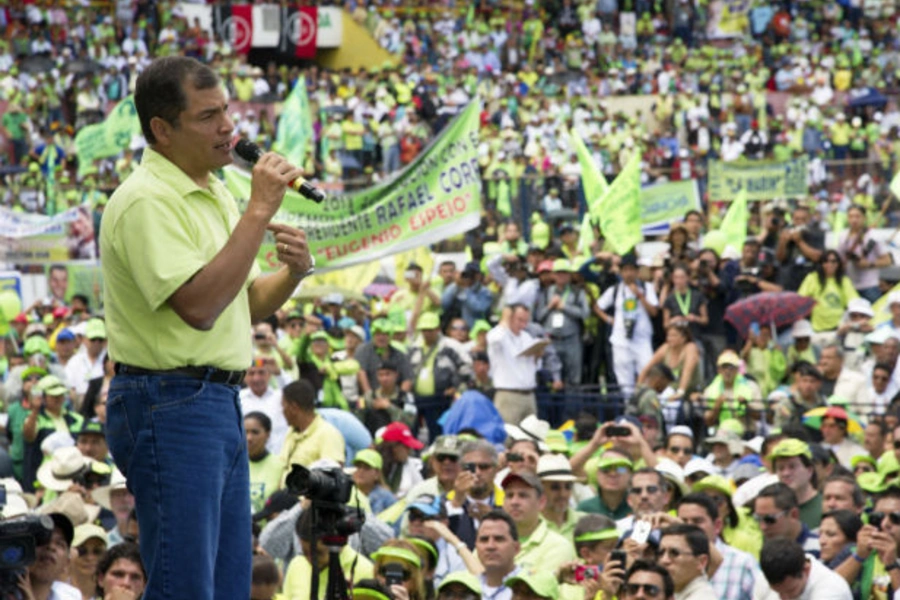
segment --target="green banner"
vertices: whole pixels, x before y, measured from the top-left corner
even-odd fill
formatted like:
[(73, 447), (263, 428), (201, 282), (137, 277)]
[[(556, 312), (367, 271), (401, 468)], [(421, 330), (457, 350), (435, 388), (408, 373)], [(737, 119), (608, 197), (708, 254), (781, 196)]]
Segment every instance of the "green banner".
[(306, 157), (307, 146), (312, 138), (312, 122), (304, 76), (301, 75), (283, 105), (277, 128), (275, 143), (273, 149), (283, 155), (289, 162), (302, 168)]
[(691, 210), (702, 210), (696, 179), (659, 184), (641, 189), (641, 218), (644, 235), (648, 236), (664, 234), (668, 232), (670, 223), (683, 220), (686, 213)]
[[(472, 229), (480, 225), (481, 187), (477, 158), (479, 117), (479, 103), (473, 102), (413, 162), (391, 179), (358, 193), (330, 197), (321, 204), (315, 204), (289, 191), (273, 221), (287, 224), (305, 230), (318, 272), (346, 267), (437, 242)], [(225, 171), (225, 181), (243, 211), (250, 193), (251, 174), (229, 166)], [(269, 233), (257, 256), (264, 271), (278, 269), (273, 239)]]
[(732, 201), (742, 189), (747, 189), (747, 201), (768, 200), (783, 198), (801, 197), (808, 195), (807, 174), (807, 159), (804, 157), (785, 161), (754, 161), (744, 160), (732, 162), (710, 161), (709, 172), (709, 199), (715, 201)]
[(115, 106), (102, 122), (84, 127), (77, 134), (75, 138), (76, 151), (79, 161), (79, 174), (83, 175), (88, 168), (92, 166), (95, 159), (104, 158), (116, 155), (129, 146), (134, 135), (140, 134), (141, 130), (132, 95), (129, 95)]
[(600, 202), (595, 203), (591, 208), (591, 216), (599, 221), (601, 229), (611, 250), (619, 254), (626, 254), (637, 244), (643, 241), (641, 214), (641, 189), (640, 184), (641, 168), (640, 153), (635, 153), (613, 182)]

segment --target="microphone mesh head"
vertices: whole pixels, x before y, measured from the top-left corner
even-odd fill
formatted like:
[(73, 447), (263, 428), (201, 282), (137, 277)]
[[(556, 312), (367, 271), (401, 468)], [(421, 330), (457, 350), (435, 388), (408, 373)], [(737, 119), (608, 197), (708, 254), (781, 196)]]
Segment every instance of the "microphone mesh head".
[(249, 162), (254, 163), (261, 157), (262, 153), (261, 149), (255, 144), (246, 139), (242, 138), (236, 141), (234, 148), (234, 152), (243, 159)]

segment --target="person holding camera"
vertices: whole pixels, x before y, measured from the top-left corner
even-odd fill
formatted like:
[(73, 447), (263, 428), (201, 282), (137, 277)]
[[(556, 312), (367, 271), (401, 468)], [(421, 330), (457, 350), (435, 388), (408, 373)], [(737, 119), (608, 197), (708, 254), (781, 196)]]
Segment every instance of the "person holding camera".
[(820, 259), (825, 247), (825, 237), (823, 232), (811, 222), (811, 212), (807, 206), (797, 206), (792, 215), (792, 227), (787, 227), (784, 209), (776, 208), (766, 224), (762, 245), (774, 249), (776, 258), (782, 266), (781, 273), (781, 284), (786, 291), (797, 291), (805, 277), (813, 271), (815, 265)]
[(635, 561), (625, 572), (624, 565), (610, 561), (605, 566), (600, 579), (601, 589), (600, 600), (611, 600), (616, 597), (622, 600), (673, 600), (675, 596), (675, 586), (672, 577), (665, 568), (652, 561), (642, 559)]
[[(753, 238), (748, 238), (743, 245), (741, 257), (736, 265), (736, 274), (734, 278), (734, 295), (733, 300), (739, 300), (761, 292), (779, 292), (783, 289), (776, 281), (777, 272), (774, 268), (774, 260), (768, 261), (769, 257), (774, 258), (770, 253), (763, 252), (760, 242)], [(772, 262), (772, 268), (767, 270), (768, 262)]]
[(74, 536), (74, 528), (70, 519), (62, 513), (51, 513), (53, 528), (51, 535), (44, 543), (35, 547), (35, 561), (28, 566), (25, 573), (19, 577), (17, 590), (24, 599), (31, 600), (81, 600), (82, 594), (77, 588), (62, 581), (69, 568), (71, 546)]
[(878, 284), (880, 268), (890, 266), (893, 261), (890, 253), (885, 245), (873, 237), (871, 231), (867, 226), (865, 208), (854, 203), (847, 211), (847, 221), (849, 228), (840, 234), (837, 247), (838, 252), (846, 263), (846, 272), (860, 296), (872, 302), (876, 301), (881, 295)]
[(375, 577), (378, 582), (389, 588), (395, 600), (425, 600), (426, 596), (421, 556), (412, 543), (406, 540), (395, 539), (387, 541), (377, 552), (373, 553)]

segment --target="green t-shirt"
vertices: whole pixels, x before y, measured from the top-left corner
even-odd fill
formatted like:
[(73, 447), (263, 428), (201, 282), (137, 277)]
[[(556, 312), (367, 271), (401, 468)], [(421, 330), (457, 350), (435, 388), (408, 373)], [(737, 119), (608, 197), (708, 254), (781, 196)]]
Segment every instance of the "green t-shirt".
[(24, 140), (26, 135), (25, 126), (24, 126), (28, 119), (27, 115), (23, 112), (19, 111), (20, 112), (6, 112), (0, 121), (5, 129), (7, 129), (11, 138), (17, 141)]
[(815, 529), (820, 526), (823, 512), (823, 499), (821, 493), (817, 493), (814, 497), (799, 506), (799, 512), (800, 520), (804, 523), (811, 529)]
[(256, 513), (263, 509), (269, 496), (280, 488), (283, 467), (277, 455), (267, 453), (265, 457), (257, 461), (250, 460), (249, 464), (250, 480), (250, 495), (252, 511)]
[(201, 189), (186, 173), (149, 147), (137, 169), (114, 193), (104, 214), (100, 235), (110, 357), (115, 361), (149, 369), (161, 370), (190, 366), (210, 366), (227, 370), (246, 370), (252, 358), (251, 328), (248, 289), (261, 272), (255, 261), (238, 295), (221, 313), (209, 331), (201, 331), (188, 326), (167, 302), (180, 287), (212, 260), (225, 245), (240, 218), (235, 201), (222, 182), (210, 174), (208, 189)]

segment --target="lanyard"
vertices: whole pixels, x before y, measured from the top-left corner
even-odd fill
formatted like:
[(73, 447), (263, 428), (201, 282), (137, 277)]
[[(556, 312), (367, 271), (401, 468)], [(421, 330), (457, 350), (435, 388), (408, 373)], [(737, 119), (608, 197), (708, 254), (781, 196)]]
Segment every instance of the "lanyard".
[(682, 313), (682, 315), (686, 316), (690, 314), (691, 298), (691, 291), (692, 290), (688, 289), (687, 293), (681, 296), (676, 290), (673, 294), (678, 305)]

